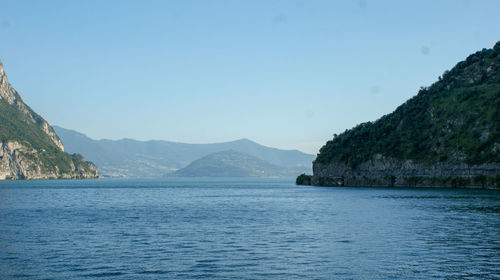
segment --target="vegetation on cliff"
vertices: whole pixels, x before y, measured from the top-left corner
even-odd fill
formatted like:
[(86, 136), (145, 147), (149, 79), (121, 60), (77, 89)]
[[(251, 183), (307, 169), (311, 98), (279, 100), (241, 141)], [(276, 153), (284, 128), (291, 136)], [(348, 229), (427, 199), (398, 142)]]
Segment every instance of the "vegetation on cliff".
[(296, 179), (296, 185), (311, 185), (311, 180), (312, 176), (311, 175), (301, 174)]
[(44, 131), (40, 129), (39, 124), (35, 122), (28, 121), (23, 113), (0, 97), (0, 123), (2, 124), (0, 127), (0, 141), (18, 141), (26, 144), (35, 149), (39, 150), (44, 149), (50, 152), (54, 152), (59, 149)]
[(3, 67), (0, 61), (0, 178), (22, 179), (63, 178), (92, 178), (98, 176), (96, 166), (84, 160), (82, 156), (75, 154), (71, 155), (64, 152), (62, 144), (52, 128), (47, 122), (24, 103), (19, 95), (8, 82)]
[(371, 159), (378, 154), (400, 160), (411, 160), (418, 163), (431, 164), (442, 162), (453, 164), (459, 163), (476, 164), (500, 162), (500, 41), (491, 49), (485, 49), (469, 56), (466, 60), (459, 63), (452, 69), (446, 72), (430, 87), (421, 89), (418, 94), (399, 107), (392, 113), (384, 116), (376, 121), (364, 123), (335, 136), (321, 148), (315, 162), (325, 164), (336, 162), (354, 167)]

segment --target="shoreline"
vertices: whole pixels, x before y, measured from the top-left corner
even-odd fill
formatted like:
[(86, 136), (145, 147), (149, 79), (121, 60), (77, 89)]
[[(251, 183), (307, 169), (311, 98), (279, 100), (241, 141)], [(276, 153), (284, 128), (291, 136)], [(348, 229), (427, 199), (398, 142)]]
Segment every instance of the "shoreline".
[[(417, 177), (407, 177), (397, 178), (393, 176), (377, 177), (327, 177), (323, 177), (301, 174), (296, 178), (296, 185), (322, 186), (327, 187), (377, 187), (400, 188), (437, 188), (460, 189), (483, 189), (500, 190), (500, 174), (490, 175), (482, 175), (471, 177), (460, 176), (432, 177), (423, 176)], [(403, 183), (395, 183), (397, 182), (405, 182)]]

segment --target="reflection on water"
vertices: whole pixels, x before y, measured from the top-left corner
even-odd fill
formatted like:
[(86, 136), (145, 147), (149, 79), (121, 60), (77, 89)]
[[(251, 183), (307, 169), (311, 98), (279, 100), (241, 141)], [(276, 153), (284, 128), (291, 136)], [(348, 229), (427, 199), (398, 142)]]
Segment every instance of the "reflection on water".
[(427, 279), (431, 278), (458, 279), (487, 279), (500, 278), (500, 192), (483, 190), (351, 188), (325, 188), (294, 186), (292, 180), (238, 179), (190, 179), (172, 178), (163, 180), (123, 180), (0, 182), (0, 279), (69, 279), (90, 278), (125, 279), (160, 279), (164, 278), (187, 279), (334, 279)]

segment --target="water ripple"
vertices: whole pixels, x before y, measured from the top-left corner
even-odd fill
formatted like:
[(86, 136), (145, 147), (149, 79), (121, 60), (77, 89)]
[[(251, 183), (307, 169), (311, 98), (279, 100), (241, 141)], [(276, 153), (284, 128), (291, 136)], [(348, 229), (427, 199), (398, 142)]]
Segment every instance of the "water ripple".
[(0, 190), (0, 279), (274, 279), (491, 279), (500, 277), (500, 192), (483, 190), (332, 188), (296, 187), (291, 181), (261, 180), (183, 181), (177, 178), (171, 180), (91, 180), (88, 187), (81, 181), (2, 182)]

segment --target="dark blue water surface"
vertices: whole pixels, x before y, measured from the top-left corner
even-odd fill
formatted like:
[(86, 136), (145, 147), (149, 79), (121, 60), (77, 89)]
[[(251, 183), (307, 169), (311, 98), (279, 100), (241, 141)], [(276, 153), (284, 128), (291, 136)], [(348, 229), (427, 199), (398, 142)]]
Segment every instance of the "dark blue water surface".
[(90, 181), (30, 181), (0, 182), (0, 279), (281, 279), (500, 279), (500, 192), (484, 190), (362, 188), (335, 188), (295, 186), (292, 179), (168, 179), (105, 179)]

